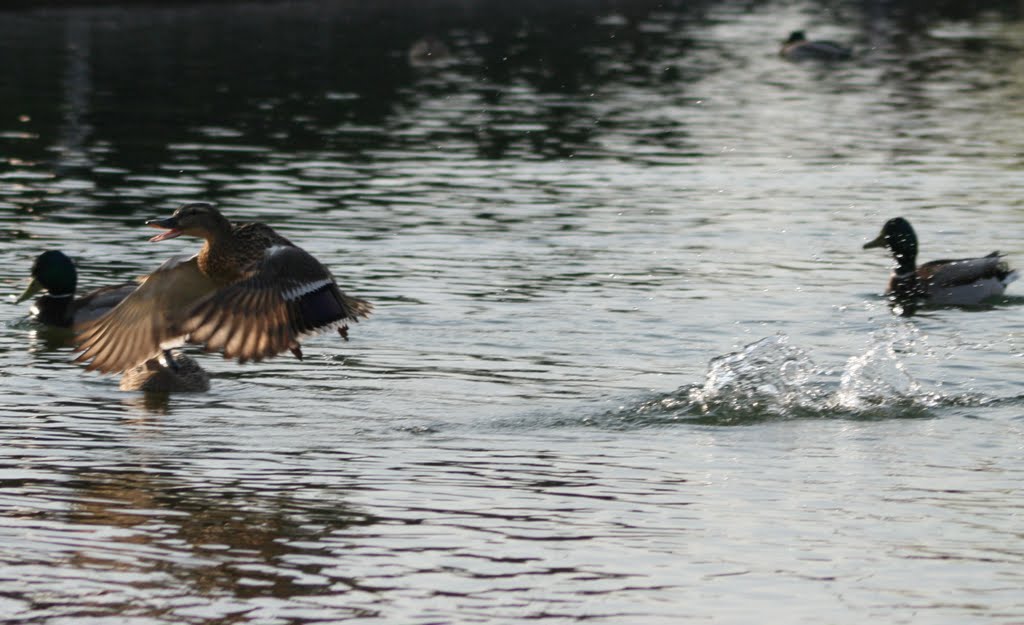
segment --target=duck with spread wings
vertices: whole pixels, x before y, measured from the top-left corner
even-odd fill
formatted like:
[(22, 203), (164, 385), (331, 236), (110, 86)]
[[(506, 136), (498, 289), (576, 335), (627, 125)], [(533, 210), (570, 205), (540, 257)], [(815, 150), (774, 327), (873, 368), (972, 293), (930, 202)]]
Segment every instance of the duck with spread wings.
[(147, 221), (147, 225), (165, 230), (150, 241), (160, 241), (184, 235), (202, 238), (206, 242), (195, 256), (172, 258), (141, 282), (138, 288), (107, 314), (81, 326), (75, 341), (81, 352), (76, 361), (88, 363), (86, 368), (106, 373), (119, 372), (142, 363), (172, 346), (186, 342), (243, 362), (264, 360), (287, 350), (301, 358), (300, 340), (306, 336), (334, 327), (347, 340), (347, 324), (368, 316), (373, 308), (368, 302), (342, 293), (330, 272), (318, 260), (263, 223), (231, 223), (210, 203), (190, 203), (179, 208), (168, 218)]

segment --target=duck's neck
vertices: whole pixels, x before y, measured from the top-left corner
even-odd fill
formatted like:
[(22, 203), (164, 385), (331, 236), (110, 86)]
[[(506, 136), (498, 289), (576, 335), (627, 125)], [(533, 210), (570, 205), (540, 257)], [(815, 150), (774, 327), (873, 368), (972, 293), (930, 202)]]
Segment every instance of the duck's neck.
[(893, 255), (896, 265), (894, 272), (897, 276), (912, 275), (916, 273), (916, 252), (895, 252), (894, 250)]
[(231, 239), (233, 234), (233, 228), (231, 222), (219, 214), (214, 214), (205, 231), (207, 244), (217, 244)]
[(230, 228), (225, 230), (223, 229), (212, 230), (206, 233), (204, 240), (204, 246), (202, 250), (204, 254), (208, 254), (213, 253), (225, 247), (229, 247), (232, 240), (232, 234)]
[(236, 243), (232, 227), (226, 220), (219, 227), (211, 229), (206, 233), (204, 246), (199, 254), (199, 264), (200, 270), (213, 279), (223, 283), (233, 282), (239, 276), (239, 269), (232, 260)]
[(32, 313), (37, 321), (46, 325), (64, 327), (70, 327), (73, 323), (73, 308), (72, 304), (74, 300), (73, 294), (60, 295), (46, 294), (36, 300)]
[(912, 315), (916, 309), (916, 303), (927, 296), (917, 272), (916, 263), (916, 250), (911, 249), (898, 252), (894, 250), (893, 255), (896, 265), (891, 278), (889, 288), (889, 294), (893, 304), (901, 308), (903, 315)]

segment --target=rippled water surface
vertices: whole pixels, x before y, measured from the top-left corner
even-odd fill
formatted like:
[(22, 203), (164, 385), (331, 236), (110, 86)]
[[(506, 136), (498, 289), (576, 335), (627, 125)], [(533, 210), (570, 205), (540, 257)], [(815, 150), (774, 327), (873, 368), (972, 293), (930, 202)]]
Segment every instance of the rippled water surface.
[[(1023, 267), (1024, 27), (1016, 2), (969, 10), (882, 3), (658, 3), (597, 1), (380, 3), (372, 9), (313, 2), (22, 10), (0, 13), (0, 289), (0, 620), (5, 623), (217, 624), (598, 622), (603, 623), (1024, 623), (1024, 392), (1024, 284), (988, 306), (895, 317), (882, 296), (890, 260), (862, 246), (890, 216), (903, 215), (916, 225), (924, 259), (1001, 252)], [(82, 289), (146, 274), (170, 255), (198, 249), (194, 238), (150, 244), (144, 222), (190, 200), (216, 201), (231, 218), (266, 221), (331, 267), (345, 290), (375, 302), (375, 314), (351, 329), (349, 343), (328, 334), (306, 342), (303, 362), (287, 357), (245, 366), (197, 354), (213, 378), (209, 393), (163, 397), (118, 391), (116, 378), (84, 373), (59, 334), (33, 326), (15, 300), (39, 251), (58, 248), (77, 258)], [(778, 41), (795, 29), (854, 45), (856, 59), (841, 65), (790, 64), (777, 57)]]

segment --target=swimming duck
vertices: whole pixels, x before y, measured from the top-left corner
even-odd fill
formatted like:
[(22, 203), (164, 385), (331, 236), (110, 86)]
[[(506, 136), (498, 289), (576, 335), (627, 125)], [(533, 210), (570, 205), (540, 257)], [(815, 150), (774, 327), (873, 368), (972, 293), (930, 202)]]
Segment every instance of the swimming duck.
[(209, 390), (209, 376), (194, 359), (180, 352), (170, 352), (168, 364), (163, 364), (160, 358), (152, 358), (125, 371), (119, 383), (120, 391), (141, 391), (149, 393), (192, 392), (204, 392)]
[(884, 247), (889, 249), (897, 265), (889, 281), (887, 293), (895, 304), (904, 306), (922, 303), (938, 306), (965, 306), (976, 305), (987, 299), (1001, 295), (1009, 283), (1017, 279), (1018, 273), (1007, 266), (998, 251), (984, 257), (950, 260), (936, 260), (917, 266), (916, 261), (918, 246), (916, 234), (907, 220), (896, 216), (885, 223), (878, 237), (863, 245), (864, 249)]
[(450, 60), (451, 56), (451, 52), (447, 45), (440, 39), (431, 35), (429, 35), (416, 41), (411, 45), (407, 54), (411, 67), (423, 67), (442, 64)]
[(62, 252), (50, 250), (42, 253), (34, 260), (31, 272), (32, 281), (15, 302), (20, 303), (43, 291), (47, 292), (36, 300), (31, 310), (31, 315), (38, 322), (49, 326), (69, 328), (76, 324), (96, 319), (112, 309), (139, 285), (134, 281), (97, 289), (76, 298), (77, 270), (73, 261)]
[[(61, 251), (46, 251), (37, 256), (32, 267), (32, 281), (16, 302), (23, 302), (43, 290), (48, 292), (36, 300), (31, 311), (32, 317), (41, 324), (57, 328), (71, 328), (96, 319), (112, 309), (140, 285), (136, 281), (98, 288), (76, 299), (77, 270), (73, 261)], [(165, 352), (158, 357), (150, 359), (125, 374), (120, 383), (120, 389), (165, 392), (190, 391), (204, 391), (209, 389), (209, 377), (194, 360), (184, 354)]]
[(807, 39), (804, 31), (794, 31), (782, 45), (780, 55), (788, 60), (795, 61), (809, 60), (830, 61), (849, 60), (852, 56), (852, 49), (832, 41), (818, 40), (812, 41)]
[(172, 258), (143, 280), (137, 289), (106, 315), (83, 326), (76, 339), (80, 352), (78, 362), (88, 362), (87, 369), (110, 373), (123, 371), (147, 360), (168, 346), (188, 342), (242, 362), (263, 360), (288, 350), (301, 360), (300, 338), (333, 327), (347, 340), (347, 324), (368, 316), (373, 308), (368, 302), (342, 293), (330, 272), (319, 261), (263, 223), (231, 223), (210, 203), (192, 203), (179, 207), (169, 218), (149, 220), (146, 224), (165, 231), (149, 240), (161, 241), (184, 235), (202, 238), (205, 242), (198, 255)]

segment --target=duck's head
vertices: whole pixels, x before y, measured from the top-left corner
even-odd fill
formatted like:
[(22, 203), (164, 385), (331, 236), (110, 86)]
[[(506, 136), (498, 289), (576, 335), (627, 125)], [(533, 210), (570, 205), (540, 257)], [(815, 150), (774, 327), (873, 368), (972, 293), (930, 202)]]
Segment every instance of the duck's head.
[(34, 261), (31, 272), (32, 280), (29, 285), (16, 301), (20, 303), (30, 298), (44, 289), (54, 296), (70, 296), (74, 294), (77, 283), (77, 272), (73, 261), (61, 251), (48, 251), (40, 254)]
[(863, 245), (864, 249), (883, 247), (888, 248), (892, 253), (895, 259), (901, 264), (913, 264), (916, 260), (918, 245), (916, 234), (907, 220), (901, 217), (889, 219), (885, 224), (877, 238)]
[(807, 39), (804, 31), (795, 31), (791, 32), (788, 39), (783, 43), (787, 45), (807, 41)]
[(166, 231), (151, 238), (150, 241), (160, 241), (184, 235), (207, 239), (230, 228), (230, 224), (227, 219), (223, 217), (213, 204), (201, 202), (196, 202), (183, 205), (176, 210), (169, 218), (147, 220), (146, 225)]

